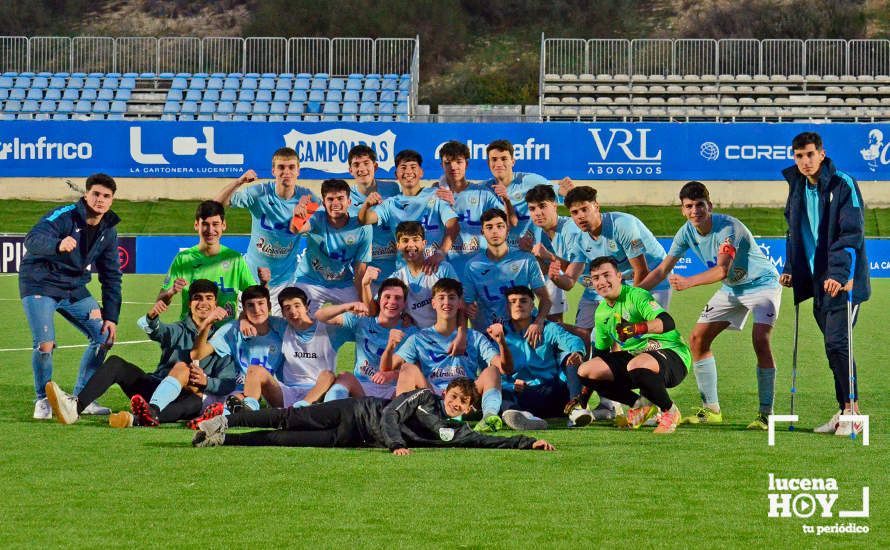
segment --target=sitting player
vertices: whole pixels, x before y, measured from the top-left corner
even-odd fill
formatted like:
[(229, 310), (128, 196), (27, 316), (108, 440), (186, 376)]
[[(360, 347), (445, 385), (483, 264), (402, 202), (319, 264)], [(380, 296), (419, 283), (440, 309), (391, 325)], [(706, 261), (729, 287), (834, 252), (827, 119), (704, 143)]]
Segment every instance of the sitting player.
[[(660, 410), (657, 426), (654, 433), (663, 434), (673, 433), (681, 419), (680, 411), (668, 395), (667, 388), (675, 387), (686, 377), (691, 361), (690, 352), (676, 328), (673, 319), (645, 289), (623, 285), (616, 260), (609, 255), (593, 260), (590, 268), (591, 282), (601, 298), (595, 314), (595, 329), (592, 344), (595, 357), (578, 366), (578, 375), (587, 390), (594, 390), (602, 396), (630, 406), (626, 414), (616, 418), (617, 425), (636, 429)], [(589, 394), (586, 390), (578, 399), (573, 399), (568, 408), (583, 407)], [(633, 392), (633, 388), (639, 388), (642, 397)], [(619, 347), (621, 351), (612, 351), (613, 346)]]
[[(167, 305), (160, 299), (138, 323), (152, 339), (161, 345), (161, 357), (155, 372), (147, 374), (137, 366), (115, 355), (108, 358), (77, 396), (66, 395), (53, 381), (47, 384), (47, 394), (57, 420), (63, 424), (71, 424), (77, 421), (85, 406), (106, 392), (112, 385), (117, 384), (130, 399), (133, 409), (144, 410), (151, 406), (154, 413), (150, 422), (140, 423), (131, 412), (124, 411), (110, 415), (109, 422), (112, 427), (127, 427), (135, 425), (155, 426), (159, 423), (195, 418), (200, 412), (202, 404), (201, 394), (226, 395), (235, 388), (235, 368), (230, 360), (217, 358), (203, 362), (200, 368), (191, 366), (190, 353), (199, 333), (203, 331), (213, 332), (213, 324), (225, 311), (217, 306), (217, 286), (207, 279), (199, 279), (192, 282), (188, 292), (188, 303), (190, 315), (183, 320), (170, 324), (159, 321), (159, 315), (167, 310)], [(151, 396), (151, 402), (147, 404), (142, 396)]]
[(463, 287), (457, 280), (445, 278), (438, 281), (433, 288), (432, 304), (437, 317), (435, 324), (410, 336), (399, 346), (393, 359), (393, 369), (400, 369), (396, 394), (400, 395), (419, 388), (432, 388), (440, 395), (450, 381), (459, 377), (472, 378), (482, 398), (482, 421), (478, 423), (476, 429), (480, 431), (495, 431), (504, 427), (499, 414), (502, 402), (500, 375), (512, 373), (512, 360), (504, 339), (503, 327), (489, 327), (488, 334), (497, 344), (499, 349), (481, 333), (474, 330), (467, 330), (465, 353), (450, 356), (450, 347), (458, 332), (458, 320), (462, 304)]
[[(527, 327), (531, 324), (534, 305), (534, 294), (528, 287), (516, 286), (505, 290), (509, 320), (504, 326), (506, 342), (513, 360), (513, 374), (502, 375), (503, 420), (512, 428), (522, 430), (547, 428), (547, 423), (542, 418), (561, 416), (571, 393), (562, 378), (562, 367), (574, 372), (582, 362), (585, 352), (585, 344), (581, 338), (569, 332), (558, 323), (549, 321), (545, 322), (540, 343), (533, 348), (524, 337)], [(588, 414), (574, 418), (570, 425), (586, 425), (593, 418)], [(571, 395), (578, 395), (581, 390), (580, 382), (574, 375)]]
[[(268, 409), (261, 411), (246, 411), (226, 417), (220, 416), (200, 423), (192, 444), (199, 448), (219, 445), (329, 447), (384, 447), (394, 454), (402, 456), (411, 454), (409, 447), (466, 447), (556, 450), (548, 441), (521, 436), (499, 437), (475, 433), (467, 424), (454, 420), (470, 413), (478, 397), (474, 382), (466, 378), (457, 378), (450, 382), (441, 397), (429, 390), (418, 390), (404, 394), (391, 401), (372, 397), (342, 400), (299, 409)], [(270, 429), (238, 434), (226, 433), (229, 427), (257, 427)]]
[(432, 289), (436, 282), (443, 278), (460, 279), (448, 261), (441, 261), (433, 273), (427, 273), (424, 269), (424, 252), (426, 248), (425, 231), (421, 223), (414, 221), (404, 221), (399, 223), (396, 229), (397, 246), (399, 253), (404, 261), (404, 265), (395, 271), (391, 276), (402, 281), (407, 286), (407, 293), (405, 309), (419, 328), (426, 328), (433, 325), (437, 319), (431, 305)]

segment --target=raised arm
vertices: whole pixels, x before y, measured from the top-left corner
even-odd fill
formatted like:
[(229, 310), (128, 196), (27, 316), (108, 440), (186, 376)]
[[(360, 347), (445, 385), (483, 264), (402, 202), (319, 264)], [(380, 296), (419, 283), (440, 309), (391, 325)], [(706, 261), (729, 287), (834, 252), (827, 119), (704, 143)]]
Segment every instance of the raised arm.
[(383, 200), (380, 194), (376, 192), (371, 192), (362, 204), (357, 215), (357, 218), (360, 223), (364, 225), (372, 225), (378, 223), (379, 219), (377, 214), (373, 208), (383, 202)]
[(667, 255), (658, 266), (651, 270), (641, 282), (635, 285), (646, 290), (650, 290), (662, 282), (670, 273), (675, 266), (679, 259), (671, 255)]
[(221, 189), (218, 194), (213, 199), (227, 207), (230, 205), (232, 195), (243, 185), (247, 183), (251, 183), (257, 180), (257, 173), (251, 169), (245, 172), (238, 178), (234, 180)]
[(208, 340), (210, 332), (215, 322), (223, 320), (228, 316), (228, 312), (224, 309), (220, 307), (216, 307), (212, 313), (198, 326), (198, 334), (196, 338), (190, 354), (190, 359), (199, 361), (212, 354), (215, 350)]

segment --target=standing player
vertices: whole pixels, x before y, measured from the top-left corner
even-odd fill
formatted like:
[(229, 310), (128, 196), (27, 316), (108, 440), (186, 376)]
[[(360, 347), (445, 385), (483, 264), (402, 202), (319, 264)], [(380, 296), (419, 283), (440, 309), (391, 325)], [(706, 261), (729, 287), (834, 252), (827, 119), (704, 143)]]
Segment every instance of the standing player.
[[(602, 300), (596, 308), (593, 341), (594, 358), (582, 364), (578, 369), (578, 375), (587, 388), (630, 407), (626, 414), (615, 419), (620, 427), (638, 428), (660, 410), (658, 425), (653, 433), (664, 434), (673, 433), (682, 418), (680, 412), (666, 390), (679, 384), (686, 377), (691, 361), (690, 352), (676, 328), (673, 319), (645, 289), (622, 284), (622, 277), (615, 259), (609, 255), (591, 261), (591, 281)], [(583, 393), (576, 406), (583, 407), (586, 395)], [(642, 398), (632, 391), (639, 387)], [(617, 345), (621, 351), (610, 351)]]
[(538, 315), (526, 330), (525, 336), (533, 347), (538, 345), (551, 304), (541, 270), (535, 258), (529, 253), (519, 250), (510, 250), (507, 240), (507, 216), (501, 209), (490, 209), (482, 215), (483, 234), (488, 244), (487, 249), (479, 253), (468, 262), (464, 275), (466, 286), (465, 300), (469, 307), (469, 317), (473, 318), (472, 325), (476, 330), (482, 332), (495, 323), (505, 324), (507, 317), (505, 290), (515, 286), (529, 286), (539, 299)]
[[(770, 345), (771, 330), (777, 320), (781, 297), (778, 275), (770, 260), (763, 254), (748, 228), (738, 220), (730, 216), (714, 213), (708, 190), (702, 183), (694, 181), (684, 185), (679, 194), (682, 212), (688, 221), (677, 233), (667, 256), (646, 278), (639, 286), (647, 289), (668, 278), (672, 287), (678, 291), (696, 286), (722, 282), (722, 286), (708, 302), (690, 336), (694, 372), (703, 403), (695, 415), (687, 418), (690, 423), (722, 423), (722, 415), (718, 400), (716, 362), (710, 347), (713, 341), (724, 329), (742, 330), (750, 312), (754, 314), (752, 341), (757, 361), (756, 373), (760, 411), (747, 428), (768, 430), (768, 416), (772, 413), (774, 397), (775, 365)], [(670, 272), (690, 248), (709, 269), (695, 276), (685, 277)]]
[(436, 282), (444, 278), (459, 279), (456, 272), (448, 261), (440, 262), (433, 273), (427, 273), (424, 269), (424, 252), (426, 248), (425, 232), (422, 224), (415, 221), (404, 221), (399, 223), (396, 229), (397, 247), (404, 264), (391, 275), (406, 285), (407, 292), (405, 310), (419, 328), (426, 328), (433, 325), (437, 319), (431, 305), (432, 289)]
[[(354, 217), (350, 215), (350, 188), (343, 179), (329, 179), (322, 182), (321, 191), (324, 209), (316, 212), (300, 227), (294, 226), (291, 230), (307, 234), (306, 250), (297, 268), (294, 282), (307, 294), (310, 315), (314, 315), (320, 306), (327, 301), (337, 304), (358, 301), (361, 294), (361, 283), (367, 263), (371, 261), (372, 228), (364, 226)], [(305, 214), (305, 201), (295, 209), (295, 221)]]
[(381, 256), (378, 264), (381, 278), (387, 278), (397, 269), (396, 260), (395, 231), (398, 223), (409, 220), (420, 221), (424, 226), (427, 242), (425, 269), (431, 273), (435, 271), (435, 267), (446, 258), (460, 229), (455, 212), (446, 202), (436, 197), (432, 189), (423, 189), (420, 184), (423, 173), (421, 166), (422, 158), (419, 153), (411, 150), (402, 150), (396, 156), (396, 176), (401, 188), (401, 194), (384, 200), (379, 193), (373, 193), (367, 197), (358, 214), (359, 221), (364, 224), (376, 224), (389, 231), (392, 242), (392, 255)]
[[(862, 430), (861, 422), (839, 421), (840, 414), (859, 414), (856, 364), (849, 354), (848, 327), (844, 299), (850, 299), (852, 315), (851, 323), (855, 324), (860, 304), (870, 297), (869, 265), (866, 257), (862, 195), (855, 180), (845, 172), (840, 171), (826, 155), (820, 135), (813, 132), (803, 132), (792, 140), (795, 164), (782, 172), (790, 185), (785, 214), (788, 227), (785, 264), (780, 283), (793, 289), (795, 304), (813, 297), (813, 313), (824, 338), (824, 347), (833, 376), (838, 410), (827, 423), (814, 429), (818, 433), (832, 433), (845, 437)], [(852, 389), (849, 384), (851, 375), (854, 380)]]
[[(220, 240), (226, 228), (224, 207), (218, 201), (204, 201), (196, 209), (194, 226), (199, 235), (199, 244), (176, 253), (157, 299), (169, 305), (176, 294), (181, 292), (182, 300), (180, 319), (186, 319), (189, 314), (189, 299), (188, 288), (190, 283), (198, 279), (207, 279), (216, 283), (219, 289), (218, 305), (226, 310), (230, 317), (234, 317), (237, 310), (238, 293), (249, 286), (256, 284), (248, 264), (240, 253), (221, 244)], [(265, 280), (269, 273), (261, 267), (261, 277)]]
[(318, 204), (318, 199), (309, 189), (296, 185), (299, 174), (299, 159), (295, 150), (284, 147), (275, 151), (272, 158), (272, 174), (276, 181), (253, 185), (244, 189), (240, 188), (257, 180), (257, 175), (253, 170), (249, 170), (221, 190), (215, 199), (224, 206), (230, 205), (240, 208), (246, 208), (251, 214), (251, 236), (246, 259), (252, 273), (256, 273), (259, 268), (269, 268), (271, 278), (269, 282), (274, 314), (280, 314), (276, 297), (279, 291), (292, 281), (293, 273), (300, 251), (298, 245), (301, 236), (289, 232), (289, 226), (294, 208), (307, 196), (313, 203)]
[[(93, 174), (86, 179), (86, 193), (78, 202), (54, 209), (31, 228), (24, 241), (27, 252), (20, 266), (19, 287), (22, 303), (33, 340), (32, 365), (36, 398), (33, 415), (34, 419), (51, 419), (52, 411), (44, 389), (52, 377), (55, 344), (54, 315), (56, 309), (88, 338), (89, 343), (82, 357), (74, 392), (79, 393), (102, 363), (106, 352), (114, 344), (121, 303), (121, 279), (116, 226), (120, 219), (111, 209), (116, 188), (115, 180), (106, 174)], [(85, 286), (91, 281), (91, 264), (96, 266), (102, 292), (102, 308)], [(89, 402), (83, 414), (109, 414), (111, 410)]]

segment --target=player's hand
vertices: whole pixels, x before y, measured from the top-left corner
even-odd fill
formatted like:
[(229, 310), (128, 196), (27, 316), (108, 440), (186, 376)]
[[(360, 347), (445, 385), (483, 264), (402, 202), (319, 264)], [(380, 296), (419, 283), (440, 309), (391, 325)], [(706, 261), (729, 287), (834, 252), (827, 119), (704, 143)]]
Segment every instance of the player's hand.
[(370, 311), (367, 305), (362, 302), (354, 302), (350, 304), (350, 312), (358, 316), (365, 317), (370, 316)]
[(565, 365), (568, 367), (572, 367), (574, 368), (579, 366), (583, 361), (583, 356), (578, 352), (574, 352), (566, 358)]
[(670, 285), (674, 290), (681, 291), (691, 287), (691, 286), (688, 282), (688, 278), (673, 273), (668, 276)]
[(514, 382), (514, 390), (516, 394), (521, 393), (526, 389), (527, 385), (525, 381), (521, 379), (516, 379)]
[(400, 448), (393, 451), (393, 454), (399, 456), (407, 456), (411, 454), (410, 450), (406, 448)]
[(380, 269), (376, 267), (372, 266), (367, 266), (363, 275), (362, 280), (362, 286), (366, 286), (371, 285), (372, 282), (377, 280), (380, 275)]
[(104, 320), (102, 326), (101, 330), (101, 334), (106, 335), (102, 347), (107, 350), (111, 348), (114, 345), (116, 337), (116, 323), (109, 320)]
[(252, 324), (246, 319), (239, 319), (239, 330), (245, 338), (251, 338), (256, 336), (257, 332), (256, 327)]
[(464, 312), (467, 318), (472, 320), (476, 318), (478, 314), (478, 305), (474, 302), (469, 304), (465, 304), (464, 308)]
[(552, 282), (560, 278), (562, 274), (561, 263), (559, 260), (554, 260), (549, 264), (548, 271), (548, 277)]
[(189, 378), (189, 385), (199, 388), (205, 388), (207, 384), (207, 377), (205, 372), (200, 367), (197, 361), (193, 361), (190, 365)]
[(509, 195), (506, 187), (502, 184), (496, 184), (492, 187), (492, 191), (502, 200), (509, 200)]
[[(538, 259), (545, 260), (552, 260), (552, 255), (546, 248), (542, 243), (536, 243), (532, 245), (530, 252)], [(526, 237), (524, 235), (523, 239)]]
[(179, 277), (174, 280), (172, 287), (171, 286), (172, 296), (182, 291), (189, 283), (183, 278)]
[(61, 240), (58, 246), (58, 251), (61, 253), (68, 253), (74, 250), (77, 246), (77, 240), (70, 236), (66, 236), (65, 238)]
[(428, 275), (434, 274), (437, 270), (439, 265), (445, 258), (445, 254), (440, 250), (436, 250), (433, 254), (425, 258), (423, 264), (423, 272)]
[(616, 326), (616, 332), (620, 341), (623, 342), (633, 337), (640, 336), (647, 333), (648, 329), (648, 325), (644, 322), (636, 323), (623, 322)]
[(529, 326), (526, 331), (524, 336), (529, 344), (532, 348), (536, 348), (538, 344), (541, 340), (543, 329), (543, 323), (532, 322)]
[(517, 243), (518, 249), (528, 252), (532, 252), (534, 247), (534, 239), (532, 235), (528, 234), (524, 234), (524, 235), (520, 237)]
[(842, 290), (848, 292), (852, 290), (853, 286), (853, 279), (849, 280), (844, 286), (839, 282), (829, 278), (824, 283), (824, 291), (832, 297), (836, 297)]
[(387, 348), (394, 349), (402, 342), (405, 336), (405, 332), (401, 330), (397, 329), (390, 329), (387, 344)]
[(572, 180), (566, 175), (559, 183), (559, 189), (558, 194), (563, 197), (567, 195), (569, 191), (571, 191), (575, 186)]
[(371, 381), (376, 384), (384, 385), (389, 383), (398, 378), (399, 372), (400, 371), (395, 370), (383, 372), (379, 371), (371, 377)]
[(453, 192), (449, 189), (438, 187), (435, 193), (436, 197), (443, 201), (448, 202), (452, 207), (455, 202)]
[(486, 333), (496, 342), (500, 344), (504, 343), (505, 339), (505, 334), (503, 325), (500, 323), (495, 323), (486, 328)]
[(792, 276), (790, 273), (780, 274), (779, 280), (780, 284), (785, 287), (792, 287)]
[(371, 192), (366, 198), (364, 203), (371, 207), (381, 204), (383, 200), (382, 196), (377, 192)]
[(153, 306), (150, 310), (147, 315), (148, 318), (153, 319), (157, 318), (161, 314), (167, 311), (168, 305), (162, 300), (158, 300)]
[(259, 267), (257, 270), (258, 279), (260, 284), (264, 286), (267, 286), (271, 279), (271, 272), (270, 268), (266, 267)]
[(256, 181), (258, 177), (255, 171), (251, 169), (249, 169), (236, 179), (238, 186), (239, 186)]
[(556, 449), (554, 446), (545, 440), (541, 439), (537, 439), (533, 444), (532, 448), (535, 450), (551, 451), (555, 451)]

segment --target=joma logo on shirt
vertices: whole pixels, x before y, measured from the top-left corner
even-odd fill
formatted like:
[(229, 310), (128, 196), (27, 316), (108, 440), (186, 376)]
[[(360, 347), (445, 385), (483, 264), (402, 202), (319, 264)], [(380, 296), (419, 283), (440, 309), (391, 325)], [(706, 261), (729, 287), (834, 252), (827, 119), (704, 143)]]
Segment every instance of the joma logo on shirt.
[(318, 358), (318, 354), (314, 352), (305, 352), (295, 351), (294, 353), (294, 357), (299, 358), (305, 358), (316, 359)]

